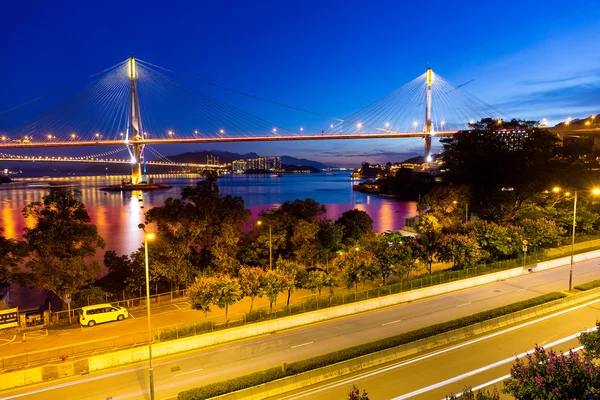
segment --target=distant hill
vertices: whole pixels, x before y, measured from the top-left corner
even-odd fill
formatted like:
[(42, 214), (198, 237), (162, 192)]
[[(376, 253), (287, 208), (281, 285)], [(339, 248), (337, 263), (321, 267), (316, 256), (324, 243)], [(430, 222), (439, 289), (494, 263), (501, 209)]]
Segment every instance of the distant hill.
[(306, 159), (299, 159), (294, 157), (288, 156), (281, 156), (281, 160), (282, 164), (288, 165), (305, 166), (309, 166), (318, 169), (323, 169), (328, 167), (324, 164), (320, 162)]

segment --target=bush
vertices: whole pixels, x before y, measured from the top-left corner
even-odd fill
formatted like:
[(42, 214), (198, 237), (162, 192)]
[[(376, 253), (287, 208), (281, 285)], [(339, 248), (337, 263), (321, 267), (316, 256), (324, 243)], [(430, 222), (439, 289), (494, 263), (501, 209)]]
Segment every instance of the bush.
[(595, 280), (574, 287), (574, 289), (580, 290), (581, 291), (585, 291), (590, 290), (595, 288), (600, 287), (600, 280)]
[(468, 316), (423, 328), (373, 342), (360, 345), (288, 364), (286, 372), (282, 372), (281, 368), (277, 367), (232, 379), (181, 392), (178, 395), (178, 400), (202, 400), (272, 381), (361, 356), (395, 347), (425, 338), (457, 329), (539, 305), (555, 300), (566, 297), (563, 293), (553, 292), (527, 300), (485, 311)]

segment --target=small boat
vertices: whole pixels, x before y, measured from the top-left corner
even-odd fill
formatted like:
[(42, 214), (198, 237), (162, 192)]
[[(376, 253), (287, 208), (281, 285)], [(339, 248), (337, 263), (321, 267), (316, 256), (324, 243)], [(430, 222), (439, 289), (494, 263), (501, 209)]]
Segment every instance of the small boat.
[(326, 173), (326, 176), (334, 176), (334, 174), (330, 172)]
[(271, 174), (270, 177), (281, 177), (281, 174)]

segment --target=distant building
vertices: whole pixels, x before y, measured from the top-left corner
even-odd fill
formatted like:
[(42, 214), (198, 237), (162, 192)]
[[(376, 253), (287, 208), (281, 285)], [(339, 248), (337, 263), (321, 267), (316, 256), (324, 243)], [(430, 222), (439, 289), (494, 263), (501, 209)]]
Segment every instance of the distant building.
[(509, 150), (519, 150), (523, 148), (524, 142), (528, 139), (530, 134), (530, 130), (525, 129), (521, 130), (502, 129), (495, 132), (501, 136), (502, 141), (504, 141), (507, 146)]
[(237, 160), (232, 162), (232, 168), (234, 172), (243, 172), (247, 170), (264, 170), (277, 171), (282, 169), (282, 165), (280, 157), (261, 157), (244, 160)]

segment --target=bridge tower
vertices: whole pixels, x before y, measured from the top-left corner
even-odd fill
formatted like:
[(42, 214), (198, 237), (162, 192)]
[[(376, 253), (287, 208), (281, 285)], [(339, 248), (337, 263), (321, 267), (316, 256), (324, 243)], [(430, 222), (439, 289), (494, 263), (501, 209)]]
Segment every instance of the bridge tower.
[(428, 68), (426, 72), (426, 99), (425, 118), (424, 133), (426, 134), (424, 138), (424, 158), (425, 162), (431, 162), (431, 150), (433, 130), (432, 115), (432, 93), (433, 73), (431, 68)]
[(130, 96), (129, 113), (129, 118), (127, 130), (127, 135), (125, 140), (130, 154), (132, 167), (131, 180), (131, 184), (139, 184), (142, 180), (142, 165), (144, 161), (144, 138), (141, 119), (137, 86), (137, 74), (136, 61), (134, 57), (129, 57)]

